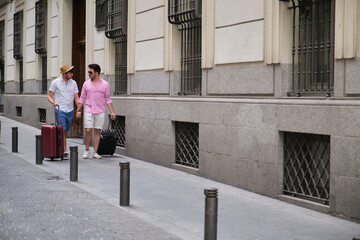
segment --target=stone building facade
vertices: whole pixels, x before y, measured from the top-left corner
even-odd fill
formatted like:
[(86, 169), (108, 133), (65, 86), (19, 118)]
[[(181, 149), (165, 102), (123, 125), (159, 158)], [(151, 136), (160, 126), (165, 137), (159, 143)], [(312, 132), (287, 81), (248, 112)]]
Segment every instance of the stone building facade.
[[(2, 0), (0, 4), (0, 19), (4, 24), (2, 29), (2, 74), (4, 91), (1, 95), (2, 112), (6, 116), (37, 127), (54, 121), (53, 110), (47, 100), (47, 89), (51, 81), (59, 76), (59, 67), (66, 63), (74, 65), (76, 70), (74, 77), (80, 88), (86, 79), (86, 65), (95, 62), (101, 65), (103, 78), (110, 83), (114, 108), (118, 118), (115, 126), (121, 139), (117, 151), (131, 157), (187, 172), (320, 211), (353, 219), (360, 220), (360, 4), (359, 0), (292, 1), (264, 0), (107, 0), (76, 1), (70, 0)], [(74, 122), (72, 133), (74, 137), (82, 135), (82, 122)], [(22, 18), (17, 16), (22, 11)]]

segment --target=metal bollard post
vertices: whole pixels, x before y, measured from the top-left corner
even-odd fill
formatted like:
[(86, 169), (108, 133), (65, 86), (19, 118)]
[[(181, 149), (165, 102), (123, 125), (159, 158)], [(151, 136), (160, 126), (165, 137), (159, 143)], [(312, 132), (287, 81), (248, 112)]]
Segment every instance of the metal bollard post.
[(217, 197), (218, 189), (214, 188), (204, 189), (204, 193), (206, 197), (205, 200), (205, 220), (204, 235), (204, 239), (207, 240), (216, 240), (217, 238), (217, 225), (218, 199)]
[(78, 181), (78, 147), (76, 146), (70, 146), (70, 181)]
[(36, 140), (36, 164), (39, 165), (37, 164), (42, 164), (43, 162), (42, 163), (43, 158), (42, 153), (42, 135), (37, 135), (35, 136)]
[(16, 127), (12, 127), (12, 152), (18, 152), (18, 128)]
[(123, 161), (119, 163), (120, 169), (120, 206), (129, 206), (129, 202), (130, 184), (130, 163), (125, 161)]

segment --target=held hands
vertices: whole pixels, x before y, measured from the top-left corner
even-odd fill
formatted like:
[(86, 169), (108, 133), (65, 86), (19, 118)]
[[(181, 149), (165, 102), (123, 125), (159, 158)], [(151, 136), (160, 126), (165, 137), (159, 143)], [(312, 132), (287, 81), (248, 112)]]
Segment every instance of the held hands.
[(76, 113), (76, 117), (77, 119), (81, 118), (81, 111), (77, 111)]

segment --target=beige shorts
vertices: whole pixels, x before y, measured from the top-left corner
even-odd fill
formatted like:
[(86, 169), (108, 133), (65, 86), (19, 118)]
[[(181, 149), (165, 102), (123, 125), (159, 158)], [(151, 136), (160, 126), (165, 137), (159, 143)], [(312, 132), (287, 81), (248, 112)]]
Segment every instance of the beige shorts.
[(86, 112), (85, 111), (84, 118), (84, 126), (85, 128), (89, 128), (102, 129), (105, 121), (105, 113), (93, 114)]

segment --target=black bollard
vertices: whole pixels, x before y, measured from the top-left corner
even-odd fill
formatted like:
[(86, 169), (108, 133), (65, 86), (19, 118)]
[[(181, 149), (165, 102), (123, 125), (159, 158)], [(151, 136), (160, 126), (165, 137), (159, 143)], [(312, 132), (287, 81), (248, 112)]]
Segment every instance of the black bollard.
[(130, 163), (125, 161), (123, 161), (119, 163), (120, 169), (120, 206), (129, 206), (129, 202), (130, 184)]
[(204, 239), (207, 240), (216, 240), (217, 238), (217, 222), (218, 202), (217, 196), (218, 190), (215, 188), (204, 189), (204, 193), (206, 197), (205, 200), (205, 220), (204, 235)]
[(12, 152), (18, 152), (18, 128), (16, 127), (12, 127)]
[(36, 164), (38, 165), (43, 163), (42, 160), (43, 160), (42, 151), (42, 135), (37, 135), (35, 136), (36, 140)]
[(70, 181), (78, 181), (78, 147), (76, 146), (70, 146)]

